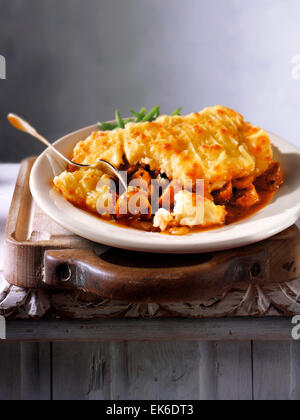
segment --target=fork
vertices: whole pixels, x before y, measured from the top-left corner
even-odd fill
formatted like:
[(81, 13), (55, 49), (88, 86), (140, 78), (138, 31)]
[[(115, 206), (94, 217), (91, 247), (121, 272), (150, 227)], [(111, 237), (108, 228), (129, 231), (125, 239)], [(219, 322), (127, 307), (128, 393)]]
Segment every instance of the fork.
[(40, 141), (52, 150), (62, 159), (70, 165), (80, 168), (98, 168), (102, 170), (105, 174), (112, 175), (112, 174), (118, 178), (126, 192), (127, 186), (122, 176), (118, 170), (111, 164), (105, 160), (101, 159), (94, 163), (89, 165), (76, 163), (69, 159), (65, 156), (58, 150), (44, 137), (32, 126), (28, 122), (22, 118), (15, 114), (10, 113), (7, 117), (11, 125), (17, 129), (30, 135), (34, 137)]

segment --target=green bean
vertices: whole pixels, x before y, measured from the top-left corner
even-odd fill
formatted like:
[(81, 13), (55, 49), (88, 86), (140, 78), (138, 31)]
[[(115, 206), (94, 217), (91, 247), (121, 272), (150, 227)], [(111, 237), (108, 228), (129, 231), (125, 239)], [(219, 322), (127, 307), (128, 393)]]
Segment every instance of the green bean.
[(98, 123), (99, 128), (103, 131), (111, 131), (117, 128), (119, 126), (116, 124), (102, 123)]
[(157, 110), (157, 112), (154, 118), (155, 121), (160, 115), (161, 113), (161, 110), (160, 105)]
[(145, 116), (147, 112), (147, 109), (144, 107), (143, 106), (140, 110), (139, 114), (142, 116), (142, 115)]
[(120, 111), (118, 110), (116, 110), (116, 118), (118, 125), (119, 128), (125, 128), (125, 125), (123, 119), (121, 118)]
[(137, 112), (133, 110), (130, 110), (130, 112), (135, 118), (136, 116), (136, 120), (137, 119), (141, 117), (140, 113)]
[[(160, 115), (160, 106), (155, 106), (147, 115), (147, 108), (142, 107), (139, 112), (133, 111), (135, 110), (130, 110), (130, 112), (135, 118), (135, 123), (144, 122), (151, 122), (156, 120)], [(98, 123), (99, 129), (105, 131), (111, 131), (117, 128), (124, 128), (129, 123), (134, 121), (130, 118), (123, 120), (120, 114), (119, 110), (116, 110), (116, 116), (117, 124), (105, 123)], [(171, 116), (177, 116), (181, 115), (182, 107), (178, 107), (174, 112), (172, 112)]]
[(150, 122), (155, 120), (160, 114), (160, 106), (156, 106), (144, 117), (142, 121), (145, 122)]
[(177, 108), (174, 112), (172, 112), (171, 116), (180, 116), (181, 114), (182, 107)]
[(131, 113), (136, 117), (136, 121), (134, 122), (141, 122), (145, 116), (147, 111), (146, 108), (141, 108), (140, 112), (137, 112), (133, 110), (130, 110)]

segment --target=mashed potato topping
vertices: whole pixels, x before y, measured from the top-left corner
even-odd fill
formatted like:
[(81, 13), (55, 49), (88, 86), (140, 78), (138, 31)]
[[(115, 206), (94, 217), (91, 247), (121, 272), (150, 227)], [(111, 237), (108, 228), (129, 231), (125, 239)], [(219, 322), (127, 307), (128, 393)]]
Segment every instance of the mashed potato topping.
[(167, 175), (169, 179), (178, 179), (182, 181), (186, 179), (205, 179), (211, 191), (220, 188), (227, 182), (233, 179), (244, 177), (252, 173), (258, 176), (268, 169), (273, 157), (270, 141), (265, 131), (245, 122), (241, 115), (227, 108), (219, 106), (204, 109), (202, 112), (183, 116), (160, 116), (155, 122), (135, 123), (130, 123), (123, 129), (119, 129), (109, 132), (95, 132), (87, 139), (79, 143), (75, 148), (73, 158), (75, 162), (86, 164), (94, 163), (98, 159), (105, 159), (118, 168), (125, 163), (124, 157), (130, 165), (143, 164), (149, 165), (151, 170), (157, 170)]
[[(183, 182), (190, 179), (194, 183), (202, 178), (205, 183), (205, 197), (197, 197), (191, 192), (175, 192), (170, 211), (160, 208), (152, 218), (152, 225), (163, 231), (172, 223), (181, 226), (207, 226), (224, 224), (227, 212), (226, 207), (235, 193), (237, 185), (245, 185), (245, 180), (250, 179), (250, 185), (244, 188), (254, 188), (255, 180), (264, 175), (274, 160), (270, 140), (265, 131), (246, 122), (240, 114), (228, 108), (217, 106), (185, 116), (161, 116), (152, 122), (129, 123), (124, 128), (111, 131), (95, 131), (86, 139), (76, 145), (73, 155), (73, 161), (84, 164), (93, 164), (99, 159), (105, 159), (117, 168), (130, 172), (139, 171), (138, 178), (142, 176), (144, 181), (149, 184), (148, 178), (164, 176), (159, 180)], [(67, 200), (90, 211), (99, 213), (99, 208), (103, 210), (102, 214), (107, 215), (103, 208), (115, 206), (115, 202), (119, 197), (112, 193), (109, 184), (99, 169), (81, 169), (73, 171), (66, 171), (54, 178), (54, 184)], [(198, 209), (200, 202), (204, 204), (202, 213)], [(100, 180), (105, 181), (104, 186), (99, 184)], [(225, 191), (229, 199), (224, 200)]]

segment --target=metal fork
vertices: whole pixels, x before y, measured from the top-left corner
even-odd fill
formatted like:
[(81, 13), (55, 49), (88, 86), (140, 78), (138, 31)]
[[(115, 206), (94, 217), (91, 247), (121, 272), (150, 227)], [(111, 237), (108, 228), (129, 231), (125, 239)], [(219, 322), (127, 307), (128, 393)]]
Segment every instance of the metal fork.
[(106, 161), (101, 159), (93, 164), (88, 165), (76, 163), (69, 159), (65, 156), (50, 143), (47, 139), (37, 132), (37, 130), (33, 127), (24, 119), (14, 114), (10, 113), (7, 117), (11, 125), (17, 129), (30, 135), (34, 137), (40, 141), (52, 150), (62, 159), (70, 165), (80, 168), (99, 168), (105, 173), (109, 175), (113, 175), (117, 177), (126, 191), (127, 190), (127, 186), (125, 182), (120, 173), (113, 165)]

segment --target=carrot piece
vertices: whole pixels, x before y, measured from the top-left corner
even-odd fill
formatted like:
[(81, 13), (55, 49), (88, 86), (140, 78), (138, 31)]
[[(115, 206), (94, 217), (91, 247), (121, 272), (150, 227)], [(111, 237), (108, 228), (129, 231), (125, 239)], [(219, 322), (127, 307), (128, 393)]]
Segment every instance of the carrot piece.
[(251, 186), (246, 189), (240, 190), (236, 193), (230, 203), (232, 206), (241, 207), (250, 207), (259, 202), (260, 200), (255, 187), (252, 183)]

